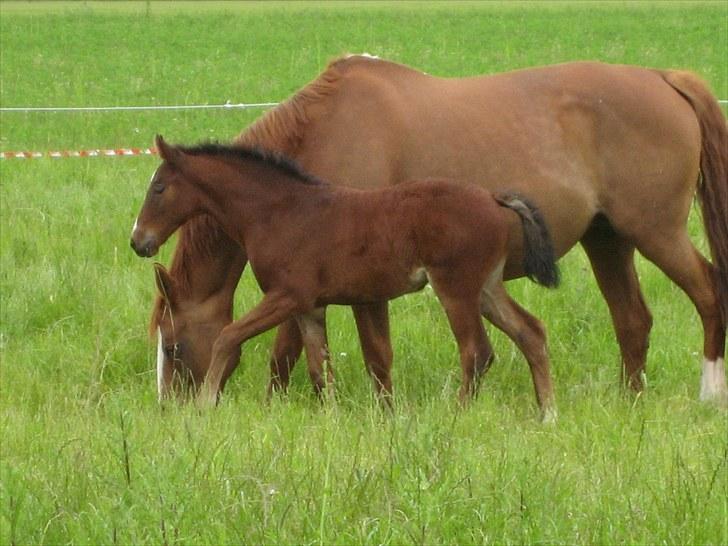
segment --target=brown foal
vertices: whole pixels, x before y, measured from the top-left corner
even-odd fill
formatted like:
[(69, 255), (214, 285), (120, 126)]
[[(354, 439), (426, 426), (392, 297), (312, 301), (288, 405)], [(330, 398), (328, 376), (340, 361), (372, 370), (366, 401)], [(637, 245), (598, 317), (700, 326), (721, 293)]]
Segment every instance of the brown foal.
[(245, 249), (251, 267), (264, 296), (260, 303), (240, 319), (225, 327), (213, 344), (211, 362), (198, 396), (203, 403), (215, 403), (226, 381), (239, 362), (241, 343), (293, 317), (307, 339), (306, 333), (322, 331), (319, 310), (330, 304), (365, 304), (388, 300), (423, 288), (429, 280), (444, 309), (459, 348), (462, 371), (461, 401), (467, 401), (477, 390), (478, 382), (492, 355), (480, 315), (504, 331), (517, 344), (529, 363), (539, 406), (545, 419), (553, 416), (553, 395), (544, 329), (540, 322), (509, 298), (502, 283), (510, 233), (520, 217), (523, 228), (525, 272), (536, 281), (552, 287), (559, 282), (553, 250), (543, 221), (537, 211), (517, 196), (494, 197), (483, 188), (444, 181), (416, 181), (390, 188), (365, 191), (326, 183), (309, 176), (284, 157), (259, 150), (208, 144), (190, 148), (169, 145), (157, 136), (156, 144), (164, 163), (156, 171), (132, 233), (131, 245), (139, 256), (151, 257), (178, 227), (198, 214), (210, 214), (230, 238)]

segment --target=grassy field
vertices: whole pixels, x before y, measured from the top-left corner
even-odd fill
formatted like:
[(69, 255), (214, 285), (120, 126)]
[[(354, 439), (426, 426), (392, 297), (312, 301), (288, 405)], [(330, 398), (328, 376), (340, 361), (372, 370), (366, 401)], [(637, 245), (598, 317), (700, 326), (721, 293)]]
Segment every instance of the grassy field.
[[(329, 328), (340, 397), (336, 406), (322, 409), (315, 401), (302, 365), (294, 373), (290, 398), (263, 405), (271, 333), (251, 341), (218, 409), (201, 413), (190, 407), (158, 407), (155, 389), (155, 349), (145, 335), (153, 291), (151, 262), (138, 259), (128, 247), (129, 231), (157, 158), (131, 158), (0, 161), (0, 544), (728, 544), (728, 446), (726, 410), (697, 402), (703, 334), (696, 312), (682, 292), (641, 258), (637, 267), (655, 320), (648, 363), (648, 392), (635, 400), (618, 386), (619, 359), (609, 317), (581, 249), (562, 259), (563, 288), (549, 292), (522, 280), (508, 285), (515, 298), (544, 320), (548, 328), (560, 419), (553, 427), (538, 424), (527, 365), (508, 340), (492, 331), (497, 359), (479, 399), (465, 412), (454, 404), (459, 380), (455, 345), (431, 290), (392, 303), (397, 411), (385, 418), (374, 403), (348, 309), (330, 309)], [(0, 103), (4, 106), (69, 106), (280, 101), (315, 76), (331, 58), (347, 52), (370, 52), (443, 76), (468, 75), (580, 59), (691, 69), (705, 77), (720, 98), (728, 98), (728, 8), (725, 3), (397, 3), (228, 4), (1, 2), (0, 7)], [(228, 140), (256, 118), (261, 111), (221, 111), (1, 114), (0, 150), (37, 150), (148, 146), (158, 131), (173, 141)], [(260, 293), (247, 272), (237, 293), (236, 316), (257, 301)], [(707, 249), (697, 213), (689, 225), (697, 245)], [(174, 247), (169, 244), (160, 258), (167, 263)]]

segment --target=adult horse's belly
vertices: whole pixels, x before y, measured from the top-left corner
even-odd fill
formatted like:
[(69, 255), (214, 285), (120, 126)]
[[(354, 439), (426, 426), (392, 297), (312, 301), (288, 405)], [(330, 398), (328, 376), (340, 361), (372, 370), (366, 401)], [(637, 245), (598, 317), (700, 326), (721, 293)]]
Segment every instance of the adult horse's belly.
[[(441, 79), (403, 70), (397, 82), (392, 75), (368, 73), (366, 78), (351, 77), (330, 100), (326, 112), (309, 127), (298, 158), (305, 168), (332, 182), (361, 187), (380, 187), (412, 179), (445, 178), (482, 185), (493, 192), (514, 191), (530, 199), (542, 210), (558, 255), (563, 255), (582, 237), (596, 215), (607, 210), (624, 197), (621, 188), (635, 187), (645, 178), (640, 168), (615, 176), (626, 157), (639, 166), (639, 147), (646, 140), (639, 127), (634, 127), (632, 112), (645, 107), (635, 103), (649, 99), (644, 93), (675, 93), (659, 82), (659, 76), (647, 70), (590, 63), (579, 63), (475, 78)], [(521, 248), (520, 228), (514, 214), (507, 277), (520, 276)], [(653, 148), (667, 143), (653, 142)]]

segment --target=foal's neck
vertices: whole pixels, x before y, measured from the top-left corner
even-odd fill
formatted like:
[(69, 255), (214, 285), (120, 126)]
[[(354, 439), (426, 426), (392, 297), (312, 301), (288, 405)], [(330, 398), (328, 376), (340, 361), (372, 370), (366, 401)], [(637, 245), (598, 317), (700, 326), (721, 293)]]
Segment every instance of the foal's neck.
[(218, 221), (228, 235), (242, 244), (245, 232), (253, 227), (267, 224), (272, 215), (300, 216), (308, 213), (309, 209), (308, 204), (320, 201), (320, 196), (328, 191), (328, 184), (303, 179), (295, 174), (258, 159), (215, 160), (214, 168), (202, 169), (202, 174), (197, 176), (206, 196), (203, 200), (203, 208)]

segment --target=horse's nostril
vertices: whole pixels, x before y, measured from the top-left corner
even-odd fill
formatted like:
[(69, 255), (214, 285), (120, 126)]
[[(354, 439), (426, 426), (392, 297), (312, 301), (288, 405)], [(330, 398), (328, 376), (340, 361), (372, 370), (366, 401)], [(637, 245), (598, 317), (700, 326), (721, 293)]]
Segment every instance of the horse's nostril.
[(137, 244), (133, 237), (130, 241), (130, 246), (139, 257), (147, 257), (151, 256), (151, 250), (152, 244), (148, 240), (145, 245), (144, 243), (141, 244)]

